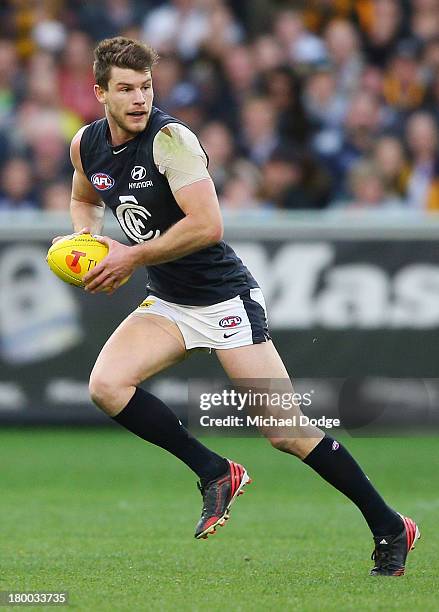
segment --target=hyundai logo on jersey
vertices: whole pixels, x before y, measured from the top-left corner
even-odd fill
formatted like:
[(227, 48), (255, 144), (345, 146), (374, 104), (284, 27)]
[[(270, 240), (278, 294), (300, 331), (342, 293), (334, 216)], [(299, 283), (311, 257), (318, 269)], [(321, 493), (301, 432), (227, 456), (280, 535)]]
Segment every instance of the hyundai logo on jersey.
[(145, 178), (147, 172), (145, 167), (139, 165), (135, 165), (131, 172), (131, 176), (133, 180), (139, 181)]

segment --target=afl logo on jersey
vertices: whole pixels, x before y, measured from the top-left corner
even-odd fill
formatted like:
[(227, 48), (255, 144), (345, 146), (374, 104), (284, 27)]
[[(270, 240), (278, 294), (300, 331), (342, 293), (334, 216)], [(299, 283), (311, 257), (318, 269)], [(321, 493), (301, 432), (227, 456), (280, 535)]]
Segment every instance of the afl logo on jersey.
[(103, 173), (96, 173), (91, 176), (91, 181), (94, 187), (99, 190), (102, 191), (110, 189), (113, 187), (115, 182), (113, 178), (107, 174)]
[(136, 167), (135, 165), (131, 172), (131, 176), (133, 180), (138, 181), (143, 180), (146, 176), (147, 172), (145, 167), (137, 165)]
[(229, 316), (225, 317), (219, 321), (219, 323), (220, 327), (225, 328), (231, 328), (239, 325), (242, 321), (241, 317), (237, 316)]

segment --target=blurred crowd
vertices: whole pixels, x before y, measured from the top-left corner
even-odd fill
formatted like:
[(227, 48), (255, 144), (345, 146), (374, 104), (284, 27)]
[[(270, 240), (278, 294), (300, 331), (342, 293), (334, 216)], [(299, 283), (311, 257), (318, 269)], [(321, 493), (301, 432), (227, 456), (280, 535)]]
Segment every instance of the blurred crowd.
[(80, 126), (104, 115), (93, 93), (92, 55), (96, 40), (120, 34), (146, 41), (158, 50), (161, 59), (154, 69), (155, 104), (186, 123), (197, 133), (210, 158), (210, 167), (223, 209), (318, 209), (334, 207), (392, 210), (439, 210), (439, 0), (175, 0), (164, 2), (157, 0), (5, 0), (0, 5), (0, 210), (31, 209), (68, 210), (72, 170), (69, 158), (69, 141)]

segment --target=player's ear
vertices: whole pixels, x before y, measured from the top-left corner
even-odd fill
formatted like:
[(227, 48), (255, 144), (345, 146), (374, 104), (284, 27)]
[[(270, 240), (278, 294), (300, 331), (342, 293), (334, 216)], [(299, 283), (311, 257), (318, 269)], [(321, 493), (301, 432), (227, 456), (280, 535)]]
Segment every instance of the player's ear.
[(94, 92), (97, 99), (101, 104), (105, 104), (106, 100), (105, 99), (105, 91), (102, 87), (97, 84), (95, 84), (94, 87)]

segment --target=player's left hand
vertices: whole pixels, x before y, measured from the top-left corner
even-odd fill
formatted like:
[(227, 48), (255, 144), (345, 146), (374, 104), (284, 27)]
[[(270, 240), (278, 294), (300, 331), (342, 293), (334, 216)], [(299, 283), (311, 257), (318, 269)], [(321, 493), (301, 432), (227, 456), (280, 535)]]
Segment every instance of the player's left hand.
[(105, 292), (110, 295), (119, 288), (123, 281), (132, 274), (136, 266), (133, 252), (131, 248), (117, 241), (105, 236), (100, 236), (94, 235), (93, 237), (98, 241), (108, 246), (109, 250), (108, 255), (94, 268), (84, 277), (84, 289), (91, 293)]

